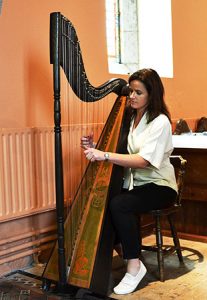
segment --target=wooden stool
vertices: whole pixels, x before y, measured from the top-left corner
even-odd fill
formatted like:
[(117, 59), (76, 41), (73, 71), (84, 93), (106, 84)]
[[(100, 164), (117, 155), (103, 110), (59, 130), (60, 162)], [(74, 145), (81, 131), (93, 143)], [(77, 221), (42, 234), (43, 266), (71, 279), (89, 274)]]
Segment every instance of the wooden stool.
[[(175, 169), (176, 179), (178, 187), (178, 194), (176, 198), (175, 202), (173, 206), (165, 209), (153, 210), (147, 213), (152, 215), (155, 222), (156, 246), (148, 246), (142, 245), (142, 250), (155, 251), (157, 252), (158, 267), (159, 271), (160, 281), (164, 281), (164, 255), (172, 253), (176, 251), (180, 262), (183, 262), (182, 252), (181, 251), (180, 244), (176, 229), (174, 225), (173, 218), (174, 214), (181, 208), (181, 199), (184, 179), (185, 169), (187, 161), (180, 156), (170, 156), (170, 160)], [(170, 226), (171, 232), (173, 238), (174, 246), (167, 249), (163, 246), (163, 239), (161, 229), (161, 217), (166, 216), (168, 220)]]

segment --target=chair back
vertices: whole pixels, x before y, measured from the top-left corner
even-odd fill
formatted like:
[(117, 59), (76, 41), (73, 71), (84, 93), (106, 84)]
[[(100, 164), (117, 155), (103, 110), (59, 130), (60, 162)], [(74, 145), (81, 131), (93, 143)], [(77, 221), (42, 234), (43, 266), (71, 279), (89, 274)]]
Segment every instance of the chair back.
[(173, 134), (175, 135), (179, 135), (184, 133), (188, 133), (192, 131), (191, 130), (188, 125), (186, 121), (187, 120), (181, 119), (179, 119), (176, 124), (175, 130), (174, 130)]
[(181, 205), (181, 201), (183, 189), (184, 183), (184, 177), (186, 169), (186, 164), (187, 162), (182, 156), (178, 155), (171, 155), (170, 157), (170, 161), (173, 166), (175, 170), (176, 182), (177, 182), (178, 190), (178, 194), (176, 198), (175, 204), (176, 206), (180, 206)]
[(196, 130), (194, 131), (198, 132), (202, 132), (207, 131), (207, 117), (202, 117), (198, 120), (196, 128)]

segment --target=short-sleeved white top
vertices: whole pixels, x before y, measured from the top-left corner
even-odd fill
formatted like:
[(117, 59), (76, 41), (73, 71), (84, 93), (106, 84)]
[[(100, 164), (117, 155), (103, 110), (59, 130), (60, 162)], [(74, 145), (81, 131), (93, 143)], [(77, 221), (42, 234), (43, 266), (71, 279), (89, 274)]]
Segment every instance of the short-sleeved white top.
[(130, 168), (125, 170), (124, 188), (131, 189), (135, 186), (138, 186), (149, 183), (154, 183), (158, 185), (168, 186), (177, 191), (177, 187), (173, 165), (170, 162), (169, 157), (173, 150), (172, 139), (172, 132), (171, 125), (168, 118), (163, 114), (161, 114), (148, 124), (147, 123), (147, 111), (143, 116), (138, 125), (138, 126), (133, 130), (134, 120), (132, 120), (128, 137), (128, 152), (131, 154), (138, 154), (151, 164), (144, 169), (139, 168), (135, 169)]

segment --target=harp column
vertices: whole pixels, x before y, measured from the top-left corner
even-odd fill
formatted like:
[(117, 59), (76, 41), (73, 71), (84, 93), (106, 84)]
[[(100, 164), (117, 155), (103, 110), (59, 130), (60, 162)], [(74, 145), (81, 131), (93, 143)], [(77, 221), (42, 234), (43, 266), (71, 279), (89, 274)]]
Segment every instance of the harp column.
[(61, 13), (56, 13), (51, 15), (51, 25), (50, 29), (52, 34), (49, 35), (52, 36), (50, 52), (50, 61), (53, 65), (53, 76), (54, 80), (53, 84), (54, 88), (54, 119), (55, 127), (54, 125), (55, 139), (55, 172), (56, 194), (56, 209), (57, 221), (58, 243), (58, 262), (59, 280), (58, 284), (63, 288), (67, 283), (66, 268), (65, 252), (64, 237), (64, 198), (63, 175), (62, 153), (61, 124), (61, 115), (60, 92), (60, 58), (61, 36)]

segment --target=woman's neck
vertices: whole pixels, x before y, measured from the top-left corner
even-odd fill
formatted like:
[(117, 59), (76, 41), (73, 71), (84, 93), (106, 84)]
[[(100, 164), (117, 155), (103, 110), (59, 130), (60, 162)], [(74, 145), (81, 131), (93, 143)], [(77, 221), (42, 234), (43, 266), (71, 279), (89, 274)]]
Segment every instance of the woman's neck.
[(145, 109), (141, 110), (137, 110), (134, 121), (134, 128), (136, 128), (140, 121), (145, 112)]

